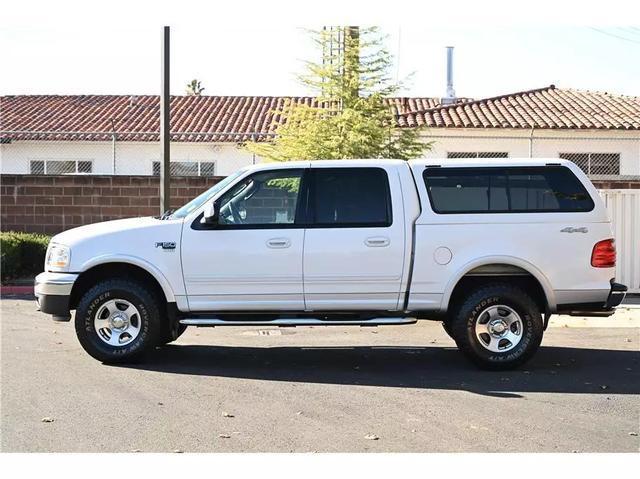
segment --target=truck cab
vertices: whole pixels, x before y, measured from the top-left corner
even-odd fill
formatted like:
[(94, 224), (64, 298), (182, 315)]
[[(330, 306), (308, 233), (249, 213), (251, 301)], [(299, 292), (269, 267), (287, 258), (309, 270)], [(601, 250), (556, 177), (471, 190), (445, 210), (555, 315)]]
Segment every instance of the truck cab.
[(128, 361), (177, 338), (187, 326), (312, 325), (365, 325), (410, 324), (420, 319), (440, 320), (462, 351), (479, 366), (491, 368), (515, 367), (528, 359), (539, 346), (549, 316), (554, 313), (608, 315), (623, 300), (625, 287), (614, 282), (615, 248), (610, 223), (598, 193), (580, 169), (568, 161), (531, 159), (444, 160), (349, 160), (267, 163), (239, 170), (182, 207), (159, 218), (136, 218), (93, 224), (64, 232), (51, 239), (44, 272), (37, 277), (35, 290), (41, 310), (67, 322), (75, 309), (75, 328), (82, 346), (94, 357), (105, 362)]

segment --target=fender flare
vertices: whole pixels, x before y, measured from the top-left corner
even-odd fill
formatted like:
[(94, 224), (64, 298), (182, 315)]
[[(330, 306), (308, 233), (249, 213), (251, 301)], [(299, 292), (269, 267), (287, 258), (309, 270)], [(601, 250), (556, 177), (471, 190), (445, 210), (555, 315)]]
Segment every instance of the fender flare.
[(84, 272), (94, 267), (110, 263), (128, 263), (139, 267), (154, 277), (162, 289), (168, 302), (175, 302), (176, 300), (173, 289), (165, 275), (154, 265), (138, 257), (126, 255), (100, 255), (102, 256), (93, 257), (82, 265), (81, 272)]
[(535, 266), (531, 263), (527, 261), (517, 257), (501, 255), (493, 255), (478, 258), (463, 265), (450, 279), (447, 284), (442, 298), (441, 311), (446, 312), (448, 308), (452, 293), (456, 286), (463, 277), (472, 270), (478, 267), (493, 264), (505, 264), (518, 267), (530, 274), (538, 281), (542, 288), (550, 311), (555, 312), (557, 308), (554, 291), (547, 277)]

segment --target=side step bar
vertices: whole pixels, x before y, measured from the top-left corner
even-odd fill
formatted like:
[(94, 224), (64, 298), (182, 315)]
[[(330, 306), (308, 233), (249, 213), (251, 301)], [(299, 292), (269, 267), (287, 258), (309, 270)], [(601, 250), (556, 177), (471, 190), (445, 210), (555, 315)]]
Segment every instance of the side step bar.
[(224, 320), (216, 318), (185, 318), (178, 321), (182, 324), (196, 326), (283, 326), (287, 327), (302, 326), (344, 326), (349, 325), (362, 326), (401, 325), (414, 324), (417, 320), (414, 318), (400, 317), (382, 317), (378, 318), (355, 320), (325, 320), (314, 318), (282, 318), (271, 320), (250, 320), (246, 321), (238, 320)]

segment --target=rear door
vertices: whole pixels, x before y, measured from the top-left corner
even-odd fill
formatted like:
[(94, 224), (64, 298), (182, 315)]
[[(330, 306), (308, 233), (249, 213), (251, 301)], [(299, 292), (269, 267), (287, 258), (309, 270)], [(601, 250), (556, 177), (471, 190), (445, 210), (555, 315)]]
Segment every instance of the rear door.
[(309, 206), (307, 214), (303, 261), (305, 306), (307, 310), (325, 311), (338, 310), (397, 310), (403, 271), (405, 247), (404, 213), (398, 175), (394, 168), (376, 167), (343, 167), (317, 166), (312, 164), (309, 181)]

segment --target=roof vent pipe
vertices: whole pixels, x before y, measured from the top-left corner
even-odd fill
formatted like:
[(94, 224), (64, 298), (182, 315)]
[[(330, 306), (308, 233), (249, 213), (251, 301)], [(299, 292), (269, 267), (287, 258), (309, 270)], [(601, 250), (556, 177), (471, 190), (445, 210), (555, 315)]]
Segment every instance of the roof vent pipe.
[(447, 81), (446, 96), (442, 100), (442, 104), (452, 104), (456, 102), (455, 91), (453, 85), (453, 46), (446, 47), (447, 53)]

